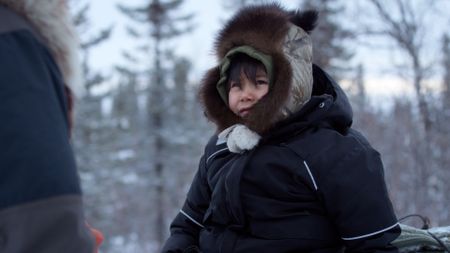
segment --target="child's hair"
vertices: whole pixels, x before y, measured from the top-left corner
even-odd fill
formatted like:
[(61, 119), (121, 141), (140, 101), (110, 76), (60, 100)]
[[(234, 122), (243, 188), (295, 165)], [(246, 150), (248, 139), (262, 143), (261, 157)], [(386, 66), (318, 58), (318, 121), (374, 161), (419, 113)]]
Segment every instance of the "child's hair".
[(231, 89), (230, 85), (232, 81), (236, 82), (240, 82), (241, 73), (245, 74), (246, 78), (255, 83), (256, 83), (256, 72), (259, 67), (267, 73), (264, 64), (258, 60), (251, 57), (243, 53), (239, 53), (234, 56), (231, 60), (227, 75), (228, 78), (226, 87), (228, 92)]

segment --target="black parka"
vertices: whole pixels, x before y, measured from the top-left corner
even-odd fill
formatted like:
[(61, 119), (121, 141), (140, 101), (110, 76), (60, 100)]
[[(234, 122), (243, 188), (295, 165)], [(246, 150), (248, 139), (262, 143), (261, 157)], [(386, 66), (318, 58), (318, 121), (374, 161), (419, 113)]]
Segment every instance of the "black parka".
[(378, 152), (372, 148), (363, 136), (351, 128), (352, 112), (348, 100), (339, 86), (320, 68), (313, 66), (314, 81), (313, 94), (310, 100), (299, 112), (277, 124), (263, 136), (259, 146), (242, 154), (230, 153), (225, 143), (217, 143), (217, 137), (213, 137), (208, 143), (184, 205), (171, 225), (171, 235), (164, 247), (163, 252), (182, 252), (191, 246), (196, 246), (203, 252), (342, 252), (397, 252), (389, 243), (399, 235), (400, 231), (384, 182), (383, 166)]

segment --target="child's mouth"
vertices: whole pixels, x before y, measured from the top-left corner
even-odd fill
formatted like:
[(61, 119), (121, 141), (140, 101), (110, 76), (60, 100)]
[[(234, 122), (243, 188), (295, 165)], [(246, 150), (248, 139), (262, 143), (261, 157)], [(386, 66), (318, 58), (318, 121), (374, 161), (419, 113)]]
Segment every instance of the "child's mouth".
[(239, 112), (239, 115), (242, 117), (248, 116), (249, 112), (250, 114), (250, 109), (252, 108), (244, 108), (243, 110), (242, 108)]

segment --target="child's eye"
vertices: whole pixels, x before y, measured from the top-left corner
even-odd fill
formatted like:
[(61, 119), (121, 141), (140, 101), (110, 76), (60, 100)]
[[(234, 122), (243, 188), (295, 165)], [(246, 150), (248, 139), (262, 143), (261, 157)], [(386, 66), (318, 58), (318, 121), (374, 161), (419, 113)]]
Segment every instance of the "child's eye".
[(268, 85), (268, 80), (264, 79), (259, 79), (255, 81), (257, 82), (256, 83), (259, 85)]
[(230, 88), (239, 87), (240, 87), (240, 83), (238, 82), (234, 82), (234, 81), (230, 83)]

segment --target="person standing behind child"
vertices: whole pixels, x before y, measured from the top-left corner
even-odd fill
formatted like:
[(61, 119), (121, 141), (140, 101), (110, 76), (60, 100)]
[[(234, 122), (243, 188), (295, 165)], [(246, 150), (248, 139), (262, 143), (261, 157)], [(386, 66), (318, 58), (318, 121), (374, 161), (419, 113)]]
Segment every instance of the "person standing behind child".
[(81, 78), (77, 58), (78, 51), (76, 35), (71, 24), (65, 0), (0, 0), (0, 164), (0, 253), (91, 253), (95, 250), (94, 237), (100, 243), (102, 236), (98, 231), (89, 229), (84, 217), (80, 185), (74, 158), (69, 140), (72, 121), (72, 96), (71, 89), (80, 85)]
[(319, 67), (312, 63), (312, 43), (308, 33), (312, 31), (317, 20), (317, 13), (313, 11), (299, 12), (288, 11), (277, 4), (266, 4), (243, 8), (226, 23), (216, 39), (216, 51), (220, 64), (207, 72), (200, 89), (200, 97), (207, 116), (217, 127), (217, 134), (212, 137), (206, 147), (184, 205), (170, 226), (171, 234), (161, 252), (278, 252), (398, 252), (391, 243), (401, 232), (385, 185), (383, 167), (380, 156), (360, 133), (351, 128), (352, 112), (348, 99), (339, 85)]

